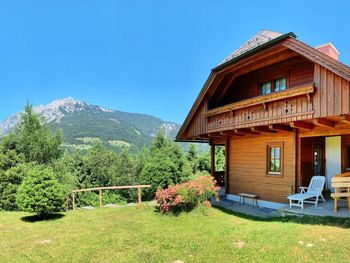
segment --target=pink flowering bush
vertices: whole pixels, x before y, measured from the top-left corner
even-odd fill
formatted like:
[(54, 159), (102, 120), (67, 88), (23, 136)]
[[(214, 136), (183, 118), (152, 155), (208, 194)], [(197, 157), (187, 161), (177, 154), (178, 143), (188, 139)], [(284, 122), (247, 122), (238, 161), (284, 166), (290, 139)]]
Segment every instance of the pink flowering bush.
[(192, 181), (182, 184), (172, 185), (165, 189), (158, 188), (156, 194), (156, 201), (158, 205), (161, 212), (165, 213), (172, 212), (177, 214), (183, 211), (189, 211), (196, 207), (199, 204), (203, 204), (208, 207), (211, 207), (209, 199), (213, 197), (217, 198), (219, 187), (215, 187), (216, 183), (214, 179), (210, 176), (202, 176)]

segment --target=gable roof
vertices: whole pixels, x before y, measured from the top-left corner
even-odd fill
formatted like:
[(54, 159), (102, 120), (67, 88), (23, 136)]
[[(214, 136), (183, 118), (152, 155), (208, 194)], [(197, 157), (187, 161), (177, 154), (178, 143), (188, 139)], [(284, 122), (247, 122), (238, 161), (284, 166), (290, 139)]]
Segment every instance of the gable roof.
[(223, 64), (228, 61), (243, 54), (250, 50), (254, 48), (270, 41), (276, 38), (281, 36), (282, 34), (280, 33), (267, 30), (262, 30), (259, 32), (247, 41), (242, 45), (223, 60), (219, 65)]
[(347, 80), (350, 81), (350, 67), (340, 62), (296, 39), (296, 35), (292, 32), (282, 35), (276, 32), (268, 31), (271, 38), (258, 45), (259, 40), (259, 36), (264, 36), (261, 34), (264, 30), (256, 35), (232, 53), (219, 65), (212, 69), (210, 74), (199, 94), (177, 135), (176, 139), (181, 140), (182, 135), (185, 131), (194, 115), (210, 88), (213, 81), (217, 75), (218, 71), (223, 69), (247, 57), (249, 57), (278, 43), (283, 42), (283, 46), (295, 52), (313, 62), (319, 64), (324, 67)]

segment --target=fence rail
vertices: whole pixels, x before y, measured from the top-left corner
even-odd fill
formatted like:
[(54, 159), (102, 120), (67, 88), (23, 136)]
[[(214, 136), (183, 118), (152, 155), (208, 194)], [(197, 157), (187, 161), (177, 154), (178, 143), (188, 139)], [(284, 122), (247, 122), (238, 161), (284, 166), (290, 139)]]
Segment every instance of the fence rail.
[(99, 203), (100, 209), (102, 206), (102, 191), (105, 190), (109, 190), (128, 189), (138, 189), (138, 205), (139, 209), (141, 207), (142, 199), (142, 193), (141, 189), (144, 188), (149, 188), (152, 186), (150, 185), (137, 185), (133, 186), (118, 186), (102, 187), (90, 188), (73, 190), (72, 193), (72, 209), (75, 210), (75, 195), (76, 193), (85, 192), (99, 191)]

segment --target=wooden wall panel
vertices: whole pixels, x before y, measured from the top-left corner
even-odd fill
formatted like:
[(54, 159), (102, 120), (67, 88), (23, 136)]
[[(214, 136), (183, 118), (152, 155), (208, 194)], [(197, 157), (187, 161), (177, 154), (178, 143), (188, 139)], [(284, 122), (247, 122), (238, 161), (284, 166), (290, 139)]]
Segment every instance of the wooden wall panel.
[(315, 118), (331, 116), (338, 116), (342, 114), (350, 114), (350, 104), (349, 102), (350, 98), (349, 81), (346, 80), (325, 68), (319, 65), (315, 65), (314, 72), (314, 82), (317, 88), (317, 90), (313, 97), (314, 107), (314, 116)]
[[(211, 103), (210, 105), (214, 107), (220, 106), (245, 99), (251, 98), (259, 95), (259, 83), (273, 80), (282, 77), (286, 77), (290, 88), (311, 84), (313, 83), (314, 73), (314, 64), (301, 57), (297, 57), (257, 70), (241, 76), (237, 77), (219, 103)], [(217, 92), (219, 92), (223, 89), (218, 88)]]
[(195, 114), (191, 122), (187, 128), (184, 134), (184, 138), (193, 138), (207, 133), (207, 121), (204, 115), (204, 114), (207, 110), (207, 101), (203, 103), (202, 103)]
[[(241, 137), (231, 137), (229, 145), (229, 194), (238, 194), (241, 192), (250, 192), (258, 194), (260, 199), (276, 202), (287, 202), (286, 196), (290, 195), (295, 186), (296, 155), (295, 148), (295, 133), (280, 132), (272, 135), (247, 136)], [(272, 142), (284, 142), (284, 172), (283, 177), (266, 176), (267, 154), (267, 143)]]

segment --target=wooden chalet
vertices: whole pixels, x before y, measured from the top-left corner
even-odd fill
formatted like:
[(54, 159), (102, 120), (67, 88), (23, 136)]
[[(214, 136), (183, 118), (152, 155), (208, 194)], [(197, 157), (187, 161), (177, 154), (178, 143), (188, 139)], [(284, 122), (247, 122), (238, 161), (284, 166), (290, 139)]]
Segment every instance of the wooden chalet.
[(308, 186), (312, 175), (326, 175), (326, 189), (331, 190), (331, 178), (335, 175), (350, 170), (350, 68), (338, 61), (338, 50), (330, 43), (314, 48), (296, 39), (295, 33), (280, 34), (275, 32), (263, 30), (248, 41), (216, 67), (212, 69), (209, 76), (192, 107), (177, 136), (177, 141), (206, 142), (210, 144), (212, 149), (212, 174), (216, 175), (214, 164), (214, 148), (218, 145), (225, 145), (226, 165), (224, 174), (226, 195), (228, 199), (237, 200), (239, 193), (253, 193), (258, 195), (262, 206), (275, 207), (287, 202), (287, 196), (298, 191), (299, 186)]

